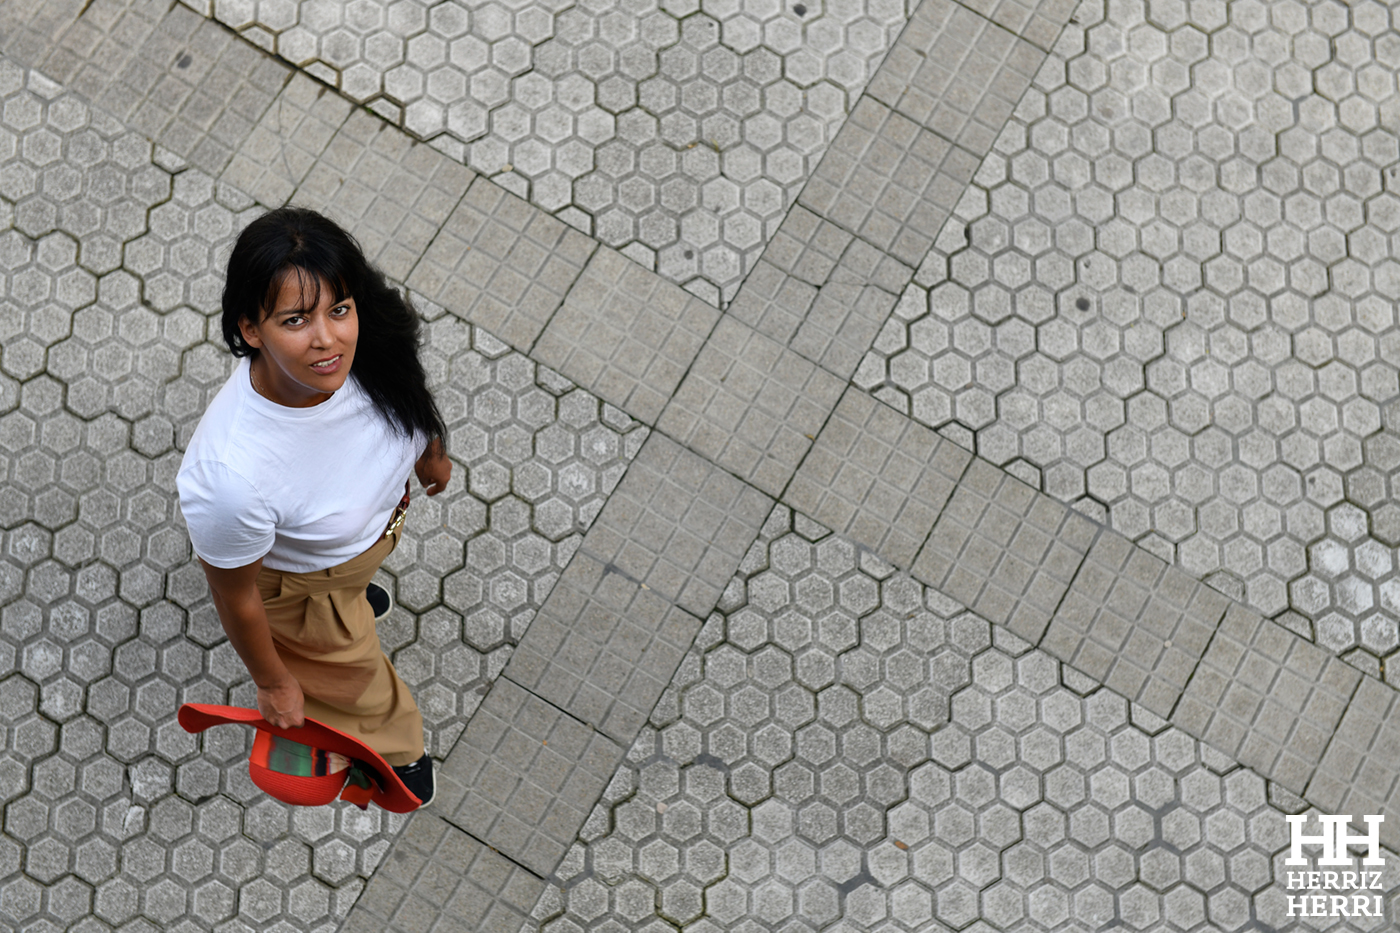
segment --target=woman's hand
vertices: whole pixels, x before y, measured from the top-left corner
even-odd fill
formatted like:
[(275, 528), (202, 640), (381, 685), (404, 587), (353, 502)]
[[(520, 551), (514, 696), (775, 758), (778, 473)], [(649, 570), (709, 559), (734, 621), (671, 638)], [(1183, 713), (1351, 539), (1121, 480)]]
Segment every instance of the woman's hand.
[(304, 696), (302, 690), (279, 656), (272, 638), (264, 606), (256, 582), (262, 559), (239, 568), (216, 568), (201, 559), (216, 610), (230, 642), (248, 669), (257, 687), (257, 707), (264, 719), (278, 728), (295, 728), (304, 725)]
[(433, 439), (415, 464), (415, 472), (427, 495), (433, 496), (443, 491), (447, 486), (451, 476), (452, 462), (445, 452), (441, 438)]
[(283, 681), (266, 687), (259, 685), (257, 691), (257, 707), (264, 720), (274, 726), (281, 728), (298, 728), (304, 725), (304, 695), (297, 681), (289, 676)]

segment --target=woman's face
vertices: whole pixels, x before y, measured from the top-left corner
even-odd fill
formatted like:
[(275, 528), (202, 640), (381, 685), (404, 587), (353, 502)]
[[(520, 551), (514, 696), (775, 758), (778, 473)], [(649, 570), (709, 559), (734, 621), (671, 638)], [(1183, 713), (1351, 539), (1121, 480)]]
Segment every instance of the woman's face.
[(334, 289), (324, 279), (319, 283), (294, 269), (284, 276), (272, 308), (256, 323), (242, 317), (239, 323), (245, 342), (261, 351), (251, 364), (254, 388), (274, 402), (289, 407), (308, 407), (321, 403), (342, 387), (351, 370), (358, 337), (358, 321), (354, 297), (336, 301)]

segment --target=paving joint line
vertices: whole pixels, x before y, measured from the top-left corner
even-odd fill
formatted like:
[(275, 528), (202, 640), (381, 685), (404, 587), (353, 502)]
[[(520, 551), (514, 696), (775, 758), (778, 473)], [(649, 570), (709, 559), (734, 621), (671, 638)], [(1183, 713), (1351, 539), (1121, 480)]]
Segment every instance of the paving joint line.
[[(611, 563), (604, 564), (605, 572), (612, 572), (633, 583), (640, 588), (658, 596), (668, 605), (684, 613), (697, 621), (695, 633), (681, 652), (682, 659), (693, 647), (705, 620), (698, 617), (693, 613), (671, 600), (667, 598), (658, 591), (621, 570)], [(510, 674), (510, 666), (508, 663), (502, 670), (500, 676), (508, 679), (523, 690), (601, 736), (611, 741), (617, 741), (592, 723), (582, 719), (575, 714), (542, 696), (531, 687), (523, 683)], [(653, 703), (652, 710), (647, 710), (647, 718), (643, 720), (642, 726), (627, 739), (629, 743), (634, 740), (649, 719), (659, 700), (659, 696), (657, 701)], [(592, 559), (597, 560), (596, 556), (589, 555)], [(472, 720), (468, 719), (468, 726)], [(475, 718), (475, 712), (471, 718)], [(624, 745), (620, 741), (619, 746)], [(671, 676), (674, 677), (674, 671)]]
[[(1079, 511), (1078, 514), (1095, 524), (1096, 530), (1094, 535), (1086, 546), (1084, 553), (1074, 571), (1062, 594), (1049, 614), (1051, 621), (1059, 613), (1083, 570), (1084, 566), (1093, 547), (1106, 533), (1112, 533), (1111, 529)], [(1035, 644), (1038, 649), (1049, 633), (1050, 626), (1048, 622)], [(1066, 506), (1074, 511), (1073, 506)], [(1046, 494), (1040, 491), (1041, 496)]]
[[(896, 108), (885, 104), (873, 96), (867, 91), (863, 91), (857, 101), (857, 106), (861, 100), (868, 99), (880, 107), (884, 107), (892, 112), (897, 113), (919, 126), (921, 130), (929, 133), (949, 145), (951, 149), (955, 149), (966, 153), (976, 159), (979, 165), (985, 160), (986, 156), (978, 156), (970, 150), (950, 139), (931, 127), (926, 126), (903, 113)], [(884, 255), (890, 255), (887, 249), (870, 240), (857, 231), (851, 229), (839, 221), (819, 213), (815, 209), (808, 207), (815, 214), (820, 217), (826, 222), (830, 223), (860, 240)], [(917, 262), (907, 263), (914, 269), (917, 275), (917, 270), (927, 258), (928, 253), (932, 251), (933, 244), (936, 240), (936, 235), (931, 241), (929, 246), (920, 255)], [(803, 187), (804, 191), (816, 176), (816, 170), (814, 170), (808, 181)], [(951, 216), (944, 221), (944, 225), (939, 227), (940, 234), (943, 227), (953, 220)], [(801, 194), (794, 201), (794, 205), (800, 203)], [(964, 194), (968, 186), (964, 186), (963, 192)]]
[[(973, 453), (959, 473), (958, 477), (953, 483), (952, 491), (939, 509), (938, 513), (934, 516), (928, 532), (920, 542), (917, 549), (915, 549), (909, 568), (905, 568), (907, 572), (911, 571), (914, 563), (932, 538), (933, 533), (937, 526), (939, 520), (943, 515), (952, 499), (952, 495), (958, 488), (977, 458), (977, 454)], [(952, 442), (946, 438), (942, 440)], [(937, 591), (942, 593), (942, 589)]]
[[(551, 314), (548, 322), (542, 327), (526, 353), (531, 358), (542, 365), (546, 365), (535, 356), (535, 352), (549, 327), (549, 326), (563, 309), (569, 298), (577, 287), (588, 267), (588, 263), (586, 263), (580, 274), (571, 284), (557, 308)], [(719, 312), (701, 344), (699, 349), (689, 362), (677, 381), (677, 386), (683, 384), (690, 374), (695, 364), (704, 348), (708, 344), (720, 322), (723, 318), (726, 312), (724, 308), (718, 308)], [(619, 250), (614, 249), (595, 239), (596, 246), (594, 250), (590, 255), (589, 262), (591, 262), (593, 257), (597, 255), (600, 249), (612, 249), (625, 260), (631, 263), (646, 272), (660, 279), (664, 283), (678, 288), (682, 287), (664, 277), (654, 270), (648, 269)], [(628, 411), (629, 415), (646, 424), (653, 430), (657, 430), (654, 423), (648, 422)], [(703, 301), (705, 300), (687, 291), (682, 288), (686, 295), (699, 300)], [(671, 396), (667, 398), (667, 404), (674, 397), (674, 391)], [(654, 420), (659, 421), (661, 416), (658, 414)], [(742, 287), (742, 280), (739, 286)], [(748, 280), (746, 276), (744, 281)], [(665, 406), (661, 409), (664, 411)], [(794, 207), (796, 203), (794, 200)]]
[[(1213, 629), (1209, 638), (1203, 647), (1200, 655), (1192, 669), (1190, 674), (1186, 679), (1186, 685), (1178, 695), (1173, 704), (1171, 712), (1166, 718), (1170, 720), (1175, 716), (1180, 707), (1181, 702), (1185, 698), (1187, 689), (1199, 671), (1201, 666), (1220, 633), (1221, 624), (1224, 622), (1224, 615)], [(1201, 580), (1202, 585), (1210, 586)], [(1227, 606), (1226, 615), (1230, 610)]]
[[(1087, 550), (1085, 555), (1080, 561), (1078, 566), (1077, 566), (1074, 574), (1066, 588), (1065, 592), (1057, 603), (1055, 609), (1052, 613), (1052, 615), (1060, 609), (1063, 605), (1065, 599), (1074, 583), (1079, 577), (1083, 570), (1084, 563), (1087, 559)], [(792, 474), (784, 485), (783, 489), (779, 495), (774, 497), (776, 502), (783, 502), (784, 499), (787, 493), (790, 488), (792, 479), (796, 474), (797, 471), (806, 460), (811, 451), (810, 445), (806, 452), (804, 452), (803, 456), (798, 462), (797, 467), (795, 467)], [(1358, 692), (1365, 683), (1365, 680), (1358, 678), (1354, 687), (1350, 694), (1348, 695), (1347, 702), (1350, 703), (1354, 699)], [(833, 408), (831, 413), (830, 411), (825, 420), (822, 422), (822, 426), (818, 430), (816, 436), (808, 435), (809, 439), (811, 439), (815, 444), (816, 437), (820, 436), (821, 432), (825, 429), (830, 422), (830, 417), (835, 409)], [(1092, 547), (1092, 544), (1098, 541), (1101, 537), (1106, 527), (1100, 523), (1096, 521), (1091, 518), (1090, 520), (1095, 522), (1095, 524), (1099, 527), (1090, 543), (1090, 547)], [(1201, 656), (1203, 659), (1205, 655), (1205, 651), (1209, 649), (1209, 646), (1215, 642), (1216, 635), (1220, 634), (1219, 633), (1219, 623), (1216, 627), (1212, 632), (1210, 638), (1207, 642)], [(933, 527), (936, 526), (937, 522), (939, 516), (934, 516), (934, 526), (931, 526), (929, 533), (925, 538), (923, 543), (920, 547), (926, 546), (928, 541), (932, 534)], [(707, 458), (703, 458), (708, 462), (715, 468), (733, 476), (732, 472), (729, 471), (719, 465), (714, 463)], [(1328, 744), (1324, 749), (1324, 755), (1326, 750), (1330, 749), (1332, 745), (1336, 740), (1337, 735), (1335, 731), (1329, 739)], [(1209, 587), (1211, 589), (1216, 589), (1213, 585), (1208, 583), (1203, 579), (1198, 578), (1197, 582), (1198, 582), (1203, 586)], [(854, 388), (858, 391), (863, 391), (858, 388), (852, 384), (848, 379), (846, 385), (846, 391), (849, 391)], [(1200, 667), (1200, 661), (1199, 658), (1194, 668), (1193, 668), (1190, 676), (1194, 677)], [(965, 476), (967, 470), (970, 465), (971, 461), (970, 460), (968, 465), (964, 467), (962, 473), (961, 473), (957, 482), (961, 481), (963, 476)], [(1178, 695), (1177, 699), (1173, 705), (1173, 711), (1174, 713), (1178, 705), (1179, 706), (1181, 698), (1181, 695)], [(562, 308), (563, 302), (562, 300), (560, 304), (554, 311), (551, 315), (551, 321), (555, 314), (556, 316), (560, 308)], [(434, 240), (440, 234), (442, 230), (442, 226), (439, 226), (438, 230), (434, 233)], [(748, 486), (752, 486), (752, 484), (745, 480), (739, 477), (734, 477), (740, 479), (740, 482)], [(561, 709), (560, 712), (565, 714), (576, 720), (578, 718), (574, 716), (566, 711)], [(577, 278), (571, 285), (569, 291), (570, 294), (573, 289), (577, 284)], [(681, 446), (687, 450), (693, 453), (699, 453), (682, 444)], [(414, 269), (417, 267), (417, 262), (421, 262), (422, 256), (421, 253), (415, 263)], [(1045, 637), (1045, 633), (1042, 633), (1038, 643), (1043, 642)], [(939, 514), (941, 516), (943, 510), (946, 510), (947, 502), (945, 501), (944, 505)], [(538, 344), (538, 336), (532, 344), (532, 348)], [(1362, 678), (1368, 676), (1364, 670), (1360, 672)], [(470, 188), (475, 183), (475, 179), (466, 187)], [(861, 545), (857, 544), (857, 548), (860, 548), (864, 550), (870, 550), (867, 548), (863, 548)], [(1009, 471), (1004, 470), (1000, 471), (1009, 475), (1015, 475), (1009, 473)], [(952, 439), (945, 436), (944, 439), (955, 443)], [(539, 877), (534, 871), (529, 872), (536, 877)], [(1290, 630), (1290, 634), (1297, 638), (1296, 633), (1292, 633)], [(550, 706), (554, 706), (554, 708), (559, 709), (558, 707), (551, 703), (550, 702)], [(521, 688), (526, 690), (533, 694), (533, 691), (529, 691), (528, 688)], [(638, 263), (639, 267), (644, 269), (645, 267)], [(568, 293), (566, 293), (564, 300), (567, 300)], [(1134, 547), (1142, 547), (1139, 545), (1133, 544)], [(1111, 691), (1116, 693), (1118, 691), (1113, 691), (1113, 688), (1110, 688)], [(465, 197), (465, 188), (462, 196)], [(713, 336), (713, 327), (710, 332)], [(172, 4), (172, 10), (175, 5), (179, 4)], [(693, 359), (691, 365), (694, 366), (694, 361)], [(518, 682), (513, 681), (513, 678), (511, 682), (515, 682), (519, 686)], [(820, 366), (822, 364), (818, 363), (816, 365)], [(995, 25), (999, 25), (1001, 24), (992, 23)], [(1074, 506), (1068, 506), (1072, 509)], [(878, 397), (875, 401), (879, 401)], [(630, 470), (630, 462), (628, 467)], [(485, 176), (477, 176), (480, 177), (487, 177)], [(1170, 563), (1167, 565), (1172, 566)], [(318, 80), (317, 78), (312, 80)], [(653, 427), (652, 430), (656, 430)], [(1045, 493), (1039, 493), (1043, 495)], [(1307, 641), (1304, 638), (1303, 641)], [(1121, 696), (1124, 694), (1118, 694)], [(463, 832), (467, 832), (464, 829)], [(455, 822), (453, 825), (456, 826)], [(687, 369), (687, 374), (689, 371)], [(1089, 516), (1084, 516), (1087, 518)], [(626, 577), (629, 579), (631, 577)], [(1373, 677), (1372, 679), (1377, 679)], [(789, 213), (791, 209), (790, 207)], [(1142, 550), (1146, 550), (1145, 548)], [(1150, 551), (1147, 553), (1151, 553)], [(593, 731), (597, 731), (596, 729)], [(1284, 630), (1288, 631), (1287, 629)], [(459, 201), (460, 204), (460, 198)], [(698, 353), (697, 356), (698, 359)]]
[[(1341, 718), (1345, 718), (1345, 711), (1349, 708), (1351, 704), (1368, 680), (1375, 681), (1383, 686), (1388, 687), (1390, 686), (1363, 671), (1357, 679), (1355, 685), (1347, 696), (1342, 716), (1338, 721), (1338, 728), (1333, 731), (1326, 744), (1323, 748), (1318, 760), (1319, 765), (1327, 757), (1327, 752), (1331, 750), (1333, 743), (1337, 741), (1340, 731)], [(1315, 768), (1313, 773), (1310, 777), (1306, 788), (1300, 796), (1307, 797), (1308, 791), (1310, 791), (1313, 783), (1317, 776)], [(1392, 692), (1400, 692), (1391, 687)], [(1314, 804), (1320, 808), (1321, 810), (1321, 805)]]
[[(460, 206), (465, 199), (470, 190), (483, 176), (474, 172), (474, 176), (461, 193), (453, 203), (451, 208), (446, 213), (444, 220), (439, 224), (423, 250), (419, 253), (414, 262), (412, 267), (407, 271), (402, 280), (404, 289), (409, 290), (408, 282), (431, 248), (442, 234), (447, 225), (447, 222)], [(446, 310), (459, 320), (471, 327), (476, 328), (479, 326), (464, 318), (451, 309), (443, 306)], [(495, 339), (500, 340), (493, 333), (491, 336)], [(296, 197), (294, 193), (291, 197)], [(530, 356), (527, 352), (525, 355)], [(500, 342), (506, 343), (504, 340)], [(533, 356), (529, 357), (533, 360)], [(298, 190), (301, 190), (299, 185)]]
[[(539, 874), (507, 853), (493, 846), (487, 841), (481, 838), (464, 826), (458, 823), (450, 815), (435, 813), (430, 810), (425, 811), (436, 817), (485, 847), (494, 854), (509, 862), (516, 867), (527, 872), (536, 879), (546, 883), (550, 883), (550, 878)], [(368, 886), (361, 891), (352, 905), (352, 909), (358, 903)], [(432, 806), (431, 801), (427, 807)]]
[[(787, 503), (786, 498), (793, 482), (815, 447), (818, 439), (826, 429), (834, 416), (837, 405), (832, 407), (815, 433), (807, 436), (811, 443), (798, 461), (780, 493), (774, 497), (776, 502), (780, 502), (797, 511), (794, 507)], [(843, 399), (847, 391), (863, 391), (848, 381), (842, 393)]]

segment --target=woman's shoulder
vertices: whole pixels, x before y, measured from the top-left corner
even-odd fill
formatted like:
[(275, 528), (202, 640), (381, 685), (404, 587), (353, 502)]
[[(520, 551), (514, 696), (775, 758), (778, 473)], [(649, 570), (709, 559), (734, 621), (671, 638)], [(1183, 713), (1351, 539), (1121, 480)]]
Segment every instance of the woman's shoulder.
[(196, 459), (215, 460), (222, 459), (231, 444), (235, 446), (240, 434), (240, 425), (246, 421), (246, 406), (240, 390), (240, 381), (248, 378), (246, 361), (235, 367), (229, 378), (206, 407), (187, 446), (184, 459), (186, 463)]
[(259, 476), (258, 460), (236, 442), (192, 444), (186, 451), (176, 478), (177, 493), (187, 524), (193, 529), (252, 526), (263, 527), (274, 523), (273, 513), (263, 493), (264, 478)]

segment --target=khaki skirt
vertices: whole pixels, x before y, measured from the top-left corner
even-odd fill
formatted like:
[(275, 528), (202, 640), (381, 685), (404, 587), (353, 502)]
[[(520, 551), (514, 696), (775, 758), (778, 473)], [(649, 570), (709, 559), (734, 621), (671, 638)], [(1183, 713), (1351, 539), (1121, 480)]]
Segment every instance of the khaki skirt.
[(364, 553), (330, 569), (304, 573), (285, 572), (264, 567), (256, 578), (276, 648), (288, 671), (298, 680), (305, 697), (305, 715), (361, 740), (395, 767), (413, 763), (424, 755), (423, 723), (416, 703), (381, 647), (365, 591), (376, 570), (397, 544), (401, 528), (394, 526)]

